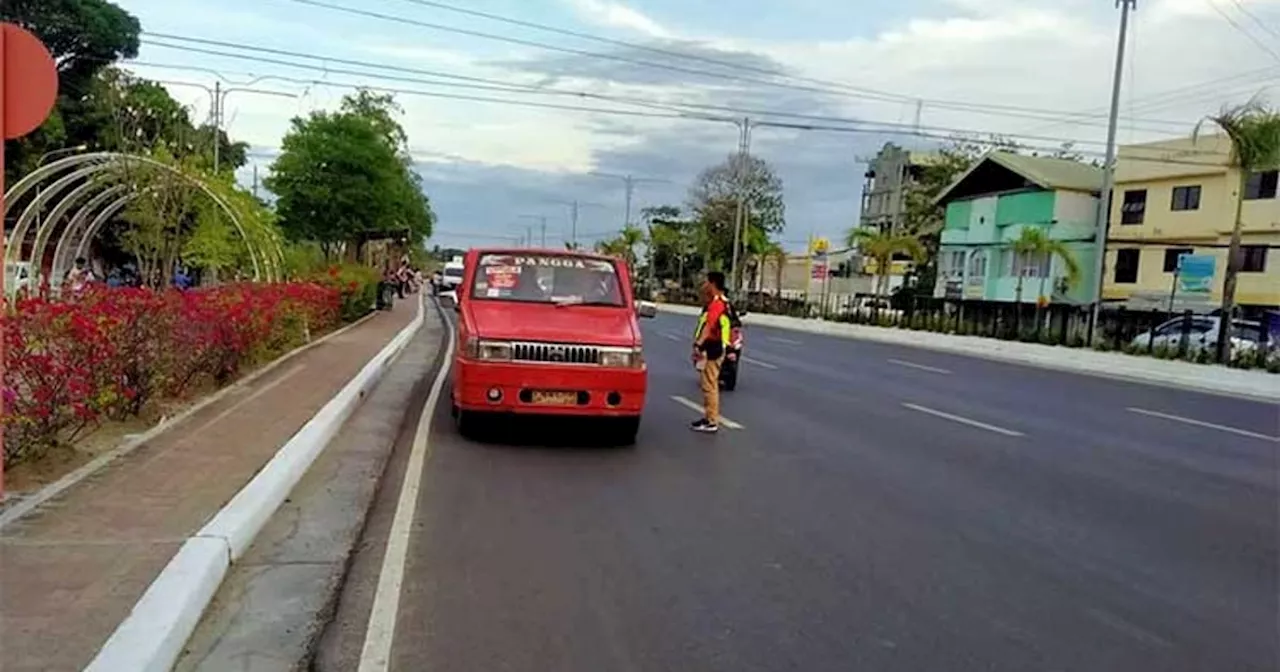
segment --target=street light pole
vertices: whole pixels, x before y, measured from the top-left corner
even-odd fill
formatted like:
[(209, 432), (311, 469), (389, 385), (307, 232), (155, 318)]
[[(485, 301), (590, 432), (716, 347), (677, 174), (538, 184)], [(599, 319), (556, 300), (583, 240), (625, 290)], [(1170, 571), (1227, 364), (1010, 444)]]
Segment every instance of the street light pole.
[(1113, 75), (1103, 181), (1097, 212), (1095, 240), (1094, 288), (1088, 342), (1093, 343), (1098, 330), (1104, 283), (1106, 241), (1109, 233), (1112, 193), (1114, 188), (1116, 161), (1116, 141), (1125, 51), (1130, 10), (1136, 10), (1136, 0), (1115, 0), (1121, 8), (1121, 20)]
[(744, 236), (743, 228), (746, 217), (745, 208), (745, 185), (748, 169), (747, 163), (750, 151), (750, 134), (753, 122), (745, 116), (739, 123), (740, 131), (736, 178), (737, 203), (735, 213), (733, 247), (731, 258), (730, 281), (735, 297), (740, 289), (740, 280), (738, 271), (740, 248), (741, 242)]

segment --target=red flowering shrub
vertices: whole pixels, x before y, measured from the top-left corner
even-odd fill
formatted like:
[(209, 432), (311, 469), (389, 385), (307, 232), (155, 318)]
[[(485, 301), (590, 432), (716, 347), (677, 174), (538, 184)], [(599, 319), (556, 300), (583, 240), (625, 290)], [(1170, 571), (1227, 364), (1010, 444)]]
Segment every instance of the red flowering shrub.
[(341, 295), (341, 320), (346, 321), (353, 321), (369, 313), (374, 305), (381, 276), (377, 269), (355, 264), (332, 265), (323, 272), (315, 274), (311, 279), (314, 283), (338, 290)]
[(181, 398), (203, 383), (226, 384), (247, 368), (275, 357), (340, 324), (342, 301), (339, 289), (312, 283), (229, 285), (187, 292), (97, 288), (66, 300), (23, 298), (16, 300), (4, 323), (5, 368), (3, 385), (6, 463), (14, 463), (35, 457), (51, 446), (70, 441), (105, 418), (118, 419), (141, 414), (149, 402), (162, 398)]

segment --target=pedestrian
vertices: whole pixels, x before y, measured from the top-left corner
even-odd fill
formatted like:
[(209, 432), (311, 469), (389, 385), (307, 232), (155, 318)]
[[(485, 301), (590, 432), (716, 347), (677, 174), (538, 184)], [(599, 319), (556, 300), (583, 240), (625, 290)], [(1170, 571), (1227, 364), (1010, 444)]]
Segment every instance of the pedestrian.
[(704, 416), (693, 422), (691, 427), (694, 431), (714, 433), (719, 431), (719, 376), (727, 343), (730, 337), (730, 324), (725, 293), (725, 276), (721, 272), (713, 271), (708, 273), (701, 289), (704, 307), (698, 319), (693, 344), (693, 359), (695, 368), (699, 371), (704, 410)]

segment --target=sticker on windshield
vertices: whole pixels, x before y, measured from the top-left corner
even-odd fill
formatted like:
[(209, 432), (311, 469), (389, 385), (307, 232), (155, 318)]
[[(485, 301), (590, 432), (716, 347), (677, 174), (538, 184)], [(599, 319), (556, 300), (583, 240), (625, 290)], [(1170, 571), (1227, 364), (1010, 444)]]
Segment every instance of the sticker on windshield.
[(501, 297), (502, 293), (501, 289), (494, 288), (490, 288), (486, 290), (486, 296), (490, 298), (496, 298)]
[(484, 268), (488, 287), (494, 289), (500, 290), (505, 289), (513, 289), (518, 285), (520, 277), (520, 267), (516, 266), (487, 266)]

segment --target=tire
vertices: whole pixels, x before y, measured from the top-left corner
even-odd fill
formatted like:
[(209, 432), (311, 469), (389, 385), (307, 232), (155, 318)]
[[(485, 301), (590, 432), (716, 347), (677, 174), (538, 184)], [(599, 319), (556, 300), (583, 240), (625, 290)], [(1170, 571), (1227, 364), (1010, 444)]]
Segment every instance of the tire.
[(477, 414), (471, 411), (467, 411), (460, 409), (455, 406), (454, 415), (455, 425), (460, 436), (464, 438), (471, 439), (475, 437), (477, 433)]
[(736, 361), (731, 364), (727, 363), (722, 370), (719, 381), (722, 388), (726, 391), (733, 391), (736, 387), (738, 375), (738, 362)]
[(620, 447), (633, 447), (636, 443), (638, 432), (640, 428), (641, 420), (639, 416), (616, 419), (616, 425), (612, 428), (611, 437), (611, 442)]

